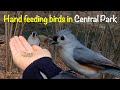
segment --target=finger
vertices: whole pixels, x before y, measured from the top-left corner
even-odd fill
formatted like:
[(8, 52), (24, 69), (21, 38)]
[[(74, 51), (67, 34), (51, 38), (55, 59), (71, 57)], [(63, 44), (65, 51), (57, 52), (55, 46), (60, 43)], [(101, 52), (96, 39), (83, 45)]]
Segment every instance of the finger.
[(30, 45), (23, 36), (19, 36), (19, 38), (21, 42), (25, 48), (25, 49), (29, 51), (33, 51), (32, 47)]
[(14, 36), (15, 40), (16, 40), (16, 44), (18, 47), (20, 51), (26, 51), (25, 47), (23, 45), (18, 37), (19, 36)]
[(11, 38), (9, 44), (13, 57), (17, 52), (17, 50), (14, 44), (15, 44), (14, 39), (15, 38)]
[(51, 56), (50, 52), (46, 49), (43, 49), (43, 51), (46, 55), (46, 57), (51, 57)]
[(42, 48), (40, 46), (34, 45), (32, 47), (34, 51), (41, 50)]

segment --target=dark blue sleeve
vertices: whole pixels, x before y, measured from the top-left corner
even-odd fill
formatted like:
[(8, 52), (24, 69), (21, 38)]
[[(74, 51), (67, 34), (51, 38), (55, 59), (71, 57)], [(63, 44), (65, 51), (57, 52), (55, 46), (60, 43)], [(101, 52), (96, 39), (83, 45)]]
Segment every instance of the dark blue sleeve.
[(44, 73), (47, 77), (49, 79), (59, 74), (59, 72), (63, 71), (60, 69), (62, 68), (57, 67), (53, 62), (51, 58), (47, 57), (42, 57), (44, 58), (41, 58), (37, 60), (32, 63), (24, 70), (23, 75), (23, 79), (43, 79), (42, 74), (41, 76), (40, 71)]

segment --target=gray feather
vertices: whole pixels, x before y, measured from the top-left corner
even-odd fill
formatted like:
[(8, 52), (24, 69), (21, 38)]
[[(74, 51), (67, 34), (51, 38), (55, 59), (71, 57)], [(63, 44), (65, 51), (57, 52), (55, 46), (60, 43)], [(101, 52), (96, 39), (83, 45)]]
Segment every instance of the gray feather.
[(73, 54), (74, 60), (75, 60), (80, 63), (89, 64), (103, 65), (113, 65), (113, 62), (110, 60), (106, 58), (100, 54), (97, 53), (85, 47), (80, 47), (82, 48), (74, 48), (74, 52), (73, 50), (74, 54), (73, 52), (74, 56)]
[(67, 29), (63, 30), (61, 30), (55, 33), (59, 36), (60, 35), (70, 35), (72, 31), (73, 30)]
[(111, 74), (115, 76), (119, 76), (120, 78), (120, 70), (112, 69), (107, 69), (102, 73), (107, 73)]
[(102, 70), (103, 68), (103, 73), (107, 73), (111, 74), (115, 76), (120, 76), (120, 68), (118, 66), (114, 66), (113, 62), (106, 58), (100, 54), (93, 51), (89, 49), (84, 47), (85, 48), (75, 48), (74, 51), (74, 60), (75, 60), (79, 63), (86, 64), (96, 67), (100, 68), (103, 67)]

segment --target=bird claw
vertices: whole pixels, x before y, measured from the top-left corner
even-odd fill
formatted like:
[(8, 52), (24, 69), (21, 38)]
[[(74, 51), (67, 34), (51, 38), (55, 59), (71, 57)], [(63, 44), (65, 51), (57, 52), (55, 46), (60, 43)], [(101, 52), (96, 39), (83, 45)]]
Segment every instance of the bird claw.
[(71, 72), (73, 73), (72, 70), (63, 70), (65, 71), (61, 71), (60, 74), (72, 73)]

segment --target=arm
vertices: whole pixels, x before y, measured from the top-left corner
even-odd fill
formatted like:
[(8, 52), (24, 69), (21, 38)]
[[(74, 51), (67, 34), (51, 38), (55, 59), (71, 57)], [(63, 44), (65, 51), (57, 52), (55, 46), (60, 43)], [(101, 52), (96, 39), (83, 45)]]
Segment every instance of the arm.
[(47, 57), (42, 57), (44, 58), (41, 58), (35, 61), (28, 66), (23, 73), (23, 79), (43, 79), (42, 74), (41, 76), (40, 71), (44, 73), (47, 77), (49, 79), (59, 74), (59, 72), (63, 71), (53, 63), (51, 58)]
[(14, 63), (21, 69), (24, 71), (23, 74), (23, 79), (41, 79), (43, 78), (40, 73), (40, 71), (44, 73), (49, 78), (53, 77), (58, 74), (61, 70), (61, 69), (56, 66), (52, 61), (51, 59), (51, 55), (49, 51), (47, 49), (43, 49), (40, 47), (36, 45), (30, 46), (30, 45), (23, 36), (13, 36), (15, 37), (11, 38), (9, 44), (10, 44), (10, 48), (12, 53)]

